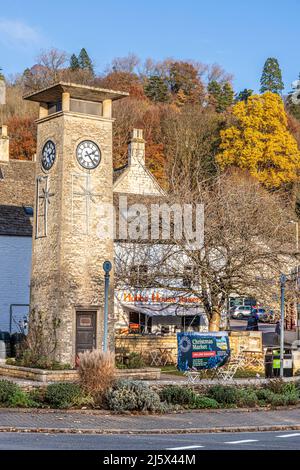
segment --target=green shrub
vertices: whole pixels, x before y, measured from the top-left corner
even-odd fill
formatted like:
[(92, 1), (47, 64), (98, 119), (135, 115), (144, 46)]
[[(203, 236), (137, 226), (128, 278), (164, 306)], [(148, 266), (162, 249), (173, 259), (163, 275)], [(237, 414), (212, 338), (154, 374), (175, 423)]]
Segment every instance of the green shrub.
[(11, 396), (8, 403), (9, 406), (15, 408), (19, 407), (23, 408), (34, 407), (38, 404), (32, 401), (27, 393), (20, 389), (19, 389), (12, 395)]
[(274, 394), (271, 400), (271, 405), (274, 406), (283, 406), (294, 405), (298, 403), (299, 399), (299, 398), (298, 394), (292, 393), (288, 393), (284, 394)]
[(198, 395), (197, 394), (193, 403), (192, 408), (197, 409), (215, 409), (220, 408), (220, 406), (218, 402), (215, 399), (204, 396)]
[(209, 387), (208, 393), (207, 393), (209, 397), (215, 399), (218, 403), (226, 405), (230, 405), (235, 404), (238, 402), (239, 394), (238, 389), (230, 386), (215, 385), (210, 388)]
[(146, 364), (141, 354), (133, 352), (131, 352), (125, 359), (123, 358), (117, 360), (116, 363), (116, 367), (119, 369), (135, 369), (144, 368)]
[(145, 363), (143, 358), (140, 354), (133, 352), (129, 354), (128, 359), (127, 365), (128, 369), (136, 369), (145, 367)]
[(244, 388), (246, 389), (238, 389), (237, 392), (237, 405), (241, 407), (253, 407), (257, 406), (258, 402), (258, 397), (255, 390), (248, 388)]
[(81, 387), (79, 385), (72, 383), (66, 383), (63, 382), (59, 383), (55, 383), (48, 386), (45, 393), (45, 402), (50, 405), (56, 408), (69, 408), (75, 405), (83, 394)]
[(33, 405), (33, 403), (28, 394), (23, 391), (18, 385), (12, 382), (5, 380), (0, 380), (0, 404), (5, 406), (12, 407), (29, 407)]
[(286, 394), (298, 394), (299, 397), (299, 391), (296, 383), (292, 382), (284, 382), (281, 389), (281, 393)]
[(190, 388), (176, 385), (171, 385), (163, 388), (159, 393), (161, 400), (173, 405), (192, 406), (194, 403), (197, 397), (196, 393)]
[[(297, 404), (299, 401), (299, 393), (296, 387), (291, 383), (283, 383), (280, 389), (282, 393), (276, 393), (268, 388), (260, 389), (256, 392), (259, 400), (265, 404), (269, 404), (273, 406), (285, 406)], [(276, 387), (275, 390), (279, 390)]]
[(117, 412), (136, 411), (142, 411), (159, 412), (163, 411), (163, 405), (161, 404), (159, 395), (146, 384), (139, 381), (123, 380), (117, 382), (106, 394), (106, 402), (109, 409)]
[(17, 392), (20, 388), (18, 385), (12, 382), (5, 380), (0, 380), (0, 403), (3, 404), (8, 404), (11, 396)]
[(14, 365), (22, 367), (35, 368), (50, 370), (68, 370), (72, 369), (71, 365), (67, 363), (61, 363), (57, 361), (53, 361), (51, 358), (47, 357), (40, 356), (36, 358), (29, 349), (25, 349), (16, 358), (8, 358), (5, 363), (9, 365)]
[(257, 389), (256, 393), (258, 400), (267, 403), (271, 403), (273, 398), (275, 394), (269, 389), (267, 388)]

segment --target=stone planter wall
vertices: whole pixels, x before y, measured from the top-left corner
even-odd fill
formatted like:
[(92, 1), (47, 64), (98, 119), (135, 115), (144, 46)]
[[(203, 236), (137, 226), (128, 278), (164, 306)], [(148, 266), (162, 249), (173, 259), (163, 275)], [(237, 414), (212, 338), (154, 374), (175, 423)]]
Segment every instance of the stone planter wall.
[[(41, 383), (66, 382), (75, 382), (78, 378), (78, 372), (75, 370), (51, 371), (39, 369), (21, 367), (3, 364), (0, 364), (0, 376), (9, 377), (17, 379), (40, 382)], [(159, 368), (147, 368), (143, 369), (116, 369), (116, 374), (118, 378), (142, 380), (159, 380), (161, 372)]]
[(174, 364), (178, 363), (177, 362), (177, 338), (176, 334), (163, 336), (149, 335), (145, 335), (133, 334), (131, 335), (127, 335), (125, 336), (119, 335), (115, 337), (115, 342), (116, 354), (126, 354), (134, 352), (140, 354), (143, 358), (147, 364), (151, 364), (151, 357), (150, 352), (157, 349), (166, 347), (167, 348), (175, 348), (171, 350), (170, 349)]

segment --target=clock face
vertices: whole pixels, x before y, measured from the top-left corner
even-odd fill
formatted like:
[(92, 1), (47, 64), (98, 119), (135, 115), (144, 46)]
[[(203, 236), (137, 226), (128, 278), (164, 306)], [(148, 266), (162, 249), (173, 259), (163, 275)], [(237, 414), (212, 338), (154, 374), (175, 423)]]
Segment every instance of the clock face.
[(42, 151), (42, 156), (41, 160), (42, 166), (47, 172), (53, 166), (56, 156), (56, 148), (54, 143), (50, 140), (48, 140), (45, 144)]
[(98, 146), (94, 142), (87, 140), (80, 142), (77, 148), (76, 156), (79, 163), (83, 168), (88, 169), (94, 169), (100, 164), (101, 158), (101, 152)]

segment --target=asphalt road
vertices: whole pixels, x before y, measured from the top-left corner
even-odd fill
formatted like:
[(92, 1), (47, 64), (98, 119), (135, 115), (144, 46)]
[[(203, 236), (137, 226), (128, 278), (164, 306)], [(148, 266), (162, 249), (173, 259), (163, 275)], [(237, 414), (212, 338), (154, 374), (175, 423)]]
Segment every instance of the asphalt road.
[[(263, 334), (263, 342), (264, 346), (271, 346), (275, 344), (276, 344), (275, 335), (275, 324), (263, 323), (259, 323), (259, 329)], [(245, 331), (247, 326), (247, 320), (239, 320), (231, 319), (230, 321), (231, 329), (235, 331)]]
[(61, 434), (15, 433), (0, 433), (0, 450), (125, 450), (166, 450), (178, 451), (225, 450), (300, 450), (300, 432), (294, 431), (289, 432), (230, 433), (158, 435), (95, 435)]

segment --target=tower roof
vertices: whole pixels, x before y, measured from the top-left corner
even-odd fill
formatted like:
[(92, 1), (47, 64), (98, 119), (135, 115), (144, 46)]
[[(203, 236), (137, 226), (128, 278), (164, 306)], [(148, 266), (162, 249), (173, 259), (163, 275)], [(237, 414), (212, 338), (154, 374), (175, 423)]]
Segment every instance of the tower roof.
[(41, 103), (51, 103), (59, 101), (61, 99), (62, 93), (69, 93), (71, 98), (78, 99), (82, 99), (95, 102), (101, 102), (108, 99), (113, 100), (117, 100), (129, 96), (129, 93), (125, 92), (111, 90), (95, 87), (65, 82), (60, 82), (44, 88), (24, 95), (23, 99)]

